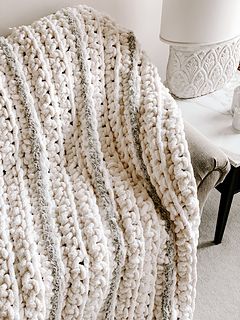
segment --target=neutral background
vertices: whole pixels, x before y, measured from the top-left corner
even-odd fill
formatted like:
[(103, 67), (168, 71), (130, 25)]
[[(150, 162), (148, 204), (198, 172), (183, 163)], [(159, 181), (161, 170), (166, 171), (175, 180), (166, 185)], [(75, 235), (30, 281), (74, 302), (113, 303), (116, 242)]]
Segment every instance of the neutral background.
[(6, 35), (10, 32), (9, 28), (24, 24), (28, 24), (45, 15), (52, 13), (61, 8), (67, 6), (75, 6), (79, 4), (85, 4), (95, 8), (96, 9), (109, 15), (120, 24), (134, 31), (143, 48), (148, 54), (151, 59), (158, 68), (162, 80), (165, 80), (165, 75), (168, 53), (168, 46), (160, 42), (159, 37), (162, 1), (163, 0), (39, 0), (0, 0), (0, 35)]

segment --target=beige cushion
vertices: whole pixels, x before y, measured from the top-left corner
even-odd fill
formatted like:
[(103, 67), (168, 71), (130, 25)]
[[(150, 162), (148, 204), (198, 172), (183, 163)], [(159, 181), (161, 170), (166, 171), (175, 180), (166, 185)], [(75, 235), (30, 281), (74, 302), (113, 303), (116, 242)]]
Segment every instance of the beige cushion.
[(188, 143), (193, 168), (196, 181), (198, 188), (198, 196), (200, 204), (201, 211), (210, 191), (217, 185), (223, 181), (230, 169), (230, 164), (228, 159), (226, 155), (217, 147), (198, 131), (189, 124), (190, 123), (184, 122), (186, 138)]

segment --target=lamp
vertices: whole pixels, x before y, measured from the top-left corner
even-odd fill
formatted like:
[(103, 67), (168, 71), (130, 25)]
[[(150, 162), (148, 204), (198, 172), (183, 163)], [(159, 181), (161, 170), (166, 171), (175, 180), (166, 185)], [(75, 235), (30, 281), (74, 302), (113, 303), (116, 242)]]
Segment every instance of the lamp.
[(160, 39), (170, 44), (169, 57), (166, 77), (167, 85), (172, 93), (178, 97), (183, 98), (189, 98), (203, 95), (221, 88), (225, 83), (229, 81), (237, 69), (240, 58), (240, 0), (163, 0), (161, 26)]

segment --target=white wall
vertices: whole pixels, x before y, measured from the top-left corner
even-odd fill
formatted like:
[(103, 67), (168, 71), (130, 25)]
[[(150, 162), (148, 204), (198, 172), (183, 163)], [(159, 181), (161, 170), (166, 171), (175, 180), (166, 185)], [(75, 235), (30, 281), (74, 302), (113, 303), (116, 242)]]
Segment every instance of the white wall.
[(120, 24), (134, 31), (143, 48), (148, 54), (153, 62), (157, 65), (162, 80), (165, 80), (165, 73), (168, 54), (168, 46), (160, 42), (159, 35), (162, 0), (0, 0), (0, 35), (6, 35), (10, 32), (9, 27), (17, 26), (23, 24), (28, 24), (41, 17), (50, 13), (52, 13), (58, 9), (65, 6), (74, 6), (78, 4), (86, 4), (95, 8), (100, 11), (105, 12), (113, 18)]

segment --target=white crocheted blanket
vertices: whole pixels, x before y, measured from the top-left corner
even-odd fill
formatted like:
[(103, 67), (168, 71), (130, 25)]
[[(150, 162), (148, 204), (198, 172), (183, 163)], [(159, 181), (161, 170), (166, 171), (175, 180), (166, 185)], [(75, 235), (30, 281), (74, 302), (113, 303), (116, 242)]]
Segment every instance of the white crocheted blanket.
[(196, 278), (196, 249), (198, 236), (199, 214), (195, 183), (184, 133), (182, 120), (177, 105), (161, 82), (156, 69), (141, 50), (132, 33), (115, 25), (110, 19), (85, 6), (72, 9), (65, 9), (42, 19), (31, 26), (18, 27), (8, 38), (0, 37), (0, 289), (0, 319), (90, 319), (171, 319), (192, 320), (194, 305)]

